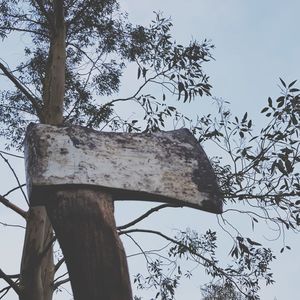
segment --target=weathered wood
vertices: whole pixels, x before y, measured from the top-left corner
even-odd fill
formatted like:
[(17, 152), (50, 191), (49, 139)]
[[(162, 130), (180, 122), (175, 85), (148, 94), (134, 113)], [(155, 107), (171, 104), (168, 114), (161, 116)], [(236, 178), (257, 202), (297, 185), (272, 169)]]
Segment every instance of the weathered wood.
[(31, 124), (28, 129), (25, 144), (27, 178), (30, 200), (32, 205), (44, 204), (45, 198), (45, 188), (53, 186), (70, 185), (96, 186), (108, 190), (114, 200), (141, 200), (164, 201), (183, 206), (188, 206), (216, 213), (222, 213), (222, 197), (213, 170), (205, 153), (193, 135), (186, 129), (148, 134), (98, 132), (80, 127), (60, 127), (38, 124)]
[(37, 206), (35, 207), (30, 207), (27, 216), (26, 231), (23, 250), (20, 273), (20, 282), (21, 294), (19, 298), (21, 300), (51, 300), (53, 292), (54, 268), (53, 255), (51, 242), (53, 237), (53, 230), (49, 220), (44, 206)]
[(53, 199), (47, 203), (46, 208), (64, 254), (70, 277), (73, 291), (74, 299), (79, 300), (131, 300), (132, 296), (125, 253), (121, 242), (117, 233), (113, 213), (113, 202), (110, 195), (104, 192), (90, 188), (82, 188), (78, 189), (73, 187), (63, 188), (58, 187), (52, 194)]

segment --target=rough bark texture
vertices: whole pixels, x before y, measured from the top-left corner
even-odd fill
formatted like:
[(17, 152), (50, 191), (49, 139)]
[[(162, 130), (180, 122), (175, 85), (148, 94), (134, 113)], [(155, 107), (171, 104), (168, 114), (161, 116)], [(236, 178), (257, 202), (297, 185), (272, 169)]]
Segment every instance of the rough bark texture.
[(67, 188), (59, 190), (58, 188), (54, 194), (53, 201), (49, 201), (47, 207), (47, 211), (52, 223), (64, 254), (66, 261), (73, 291), (74, 299), (79, 300), (131, 300), (132, 296), (126, 257), (124, 249), (117, 233), (113, 212), (113, 202), (110, 195), (98, 190), (85, 188)]
[(66, 37), (66, 31), (64, 17), (64, 11), (63, 0), (54, 0), (54, 13), (52, 35), (50, 42), (49, 54), (48, 59), (45, 82), (44, 83), (44, 92), (43, 96), (44, 108), (43, 114), (45, 124), (57, 125), (63, 123), (63, 108), (65, 88), (65, 72), (66, 50), (66, 45), (65, 41)]
[[(19, 300), (51, 300), (53, 292), (54, 266), (53, 261), (53, 252), (51, 246), (41, 259), (40, 255), (49, 244), (53, 231), (44, 207), (32, 207), (29, 211), (22, 257), (21, 274), (21, 286), (23, 290), (23, 294)], [(51, 31), (51, 35), (48, 60), (46, 72), (46, 77), (43, 84), (43, 100), (44, 104), (42, 114), (40, 121), (47, 124), (53, 124), (57, 125), (63, 123), (63, 108), (65, 87), (65, 66), (66, 54), (65, 37), (64, 0), (54, 0), (54, 12), (49, 12), (49, 19), (53, 24), (48, 24)]]
[(21, 271), (20, 286), (23, 294), (20, 296), (20, 300), (52, 300), (53, 288), (54, 266), (53, 262), (52, 247), (50, 246), (53, 236), (52, 232), (52, 227), (47, 216), (46, 211), (44, 207), (35, 207), (29, 209), (28, 216), (21, 266)]

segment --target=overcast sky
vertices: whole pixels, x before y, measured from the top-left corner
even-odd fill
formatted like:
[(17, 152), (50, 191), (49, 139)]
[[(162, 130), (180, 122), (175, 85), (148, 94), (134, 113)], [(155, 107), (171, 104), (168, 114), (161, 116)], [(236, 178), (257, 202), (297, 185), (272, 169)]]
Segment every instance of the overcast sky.
[[(251, 114), (257, 128), (261, 125), (255, 119), (266, 102), (267, 96), (278, 96), (280, 92), (277, 86), (280, 77), (289, 82), (300, 78), (299, 57), (300, 50), (299, 27), (300, 23), (298, 15), (300, 4), (297, 0), (289, 1), (265, 0), (261, 1), (225, 0), (198, 0), (176, 1), (168, 0), (136, 1), (121, 1), (132, 19), (138, 22), (147, 22), (151, 17), (151, 11), (163, 11), (166, 16), (171, 16), (174, 24), (174, 34), (178, 42), (183, 43), (191, 39), (211, 39), (216, 48), (213, 53), (216, 60), (208, 64), (207, 68), (213, 87), (213, 94), (230, 101), (232, 110), (237, 113), (243, 113), (247, 111)], [(278, 255), (278, 260), (273, 264), (273, 268), (277, 282), (274, 286), (262, 287), (261, 296), (263, 300), (272, 300), (275, 296), (279, 300), (294, 299), (299, 295), (300, 289), (297, 278), (300, 270), (300, 265), (298, 255), (300, 248), (299, 237), (291, 234), (289, 242), (292, 247), (292, 252)], [(281, 243), (277, 242), (277, 253)], [(199, 299), (197, 296), (188, 299)], [(244, 223), (241, 218), (240, 223)]]
[[(255, 126), (260, 127), (259, 123), (255, 121), (268, 96), (278, 96), (280, 92), (277, 86), (280, 77), (289, 82), (295, 79), (300, 79), (299, 56), (300, 51), (299, 24), (300, 1), (296, 0), (291, 1), (263, 0), (188, 0), (184, 1), (170, 0), (121, 0), (122, 6), (128, 13), (131, 21), (147, 25), (153, 17), (153, 11), (162, 11), (166, 17), (171, 16), (174, 24), (173, 33), (178, 43), (186, 44), (191, 39), (203, 40), (204, 38), (211, 39), (216, 48), (213, 52), (215, 60), (207, 65), (206, 70), (210, 76), (214, 95), (230, 101), (234, 112), (238, 114), (247, 111), (252, 115)], [(272, 266), (277, 284), (267, 287), (262, 286), (260, 295), (263, 300), (276, 300), (296, 299), (300, 292), (299, 277), (300, 265), (298, 256), (300, 252), (299, 236), (290, 235), (288, 244), (292, 246), (292, 252), (279, 255), (280, 241), (273, 243), (276, 247), (278, 259)], [(210, 227), (216, 227), (215, 216), (188, 209), (184, 209), (179, 212), (174, 210), (159, 214), (149, 221), (149, 226), (165, 227), (169, 229), (190, 227), (203, 231)], [(22, 231), (15, 229), (6, 236), (5, 244), (2, 239), (0, 250), (0, 266), (9, 273), (18, 272), (18, 259), (15, 259), (14, 251), (20, 255), (22, 246)], [(192, 299), (199, 299), (199, 285), (206, 283), (204, 277), (194, 278), (179, 290), (177, 300)], [(130, 218), (128, 212), (140, 205), (136, 203), (123, 203), (117, 206), (117, 218), (121, 224)], [(7, 214), (5, 209), (1, 208), (0, 213), (0, 221), (21, 223), (19, 218)], [(9, 52), (14, 52), (13, 48), (5, 48), (0, 45), (0, 56), (9, 59)], [(1, 161), (0, 168), (1, 182), (5, 182), (6, 170)], [(192, 105), (190, 109), (200, 111), (204, 101)], [(127, 240), (126, 242), (128, 255), (135, 251)], [(6, 228), (0, 227), (1, 238), (7, 232)], [(224, 246), (224, 254), (225, 260), (230, 248), (228, 244), (229, 250)], [(14, 300), (16, 296), (7, 296), (6, 300)], [(131, 270), (136, 271), (136, 266), (130, 264)], [(5, 192), (7, 188), (2, 186), (0, 192)], [(22, 172), (20, 164), (16, 163), (17, 168)], [(61, 296), (55, 299), (69, 299)], [(241, 227), (244, 221), (241, 217), (240, 221)], [(124, 85), (122, 91), (126, 92)]]

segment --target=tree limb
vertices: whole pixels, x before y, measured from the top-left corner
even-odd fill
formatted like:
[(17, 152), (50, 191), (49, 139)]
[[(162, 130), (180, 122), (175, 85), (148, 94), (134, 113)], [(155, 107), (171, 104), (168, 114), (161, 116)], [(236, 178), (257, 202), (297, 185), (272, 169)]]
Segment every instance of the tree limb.
[(54, 24), (51, 18), (51, 16), (47, 10), (45, 8), (43, 1), (39, 0), (35, 0), (35, 1), (38, 6), (38, 8), (44, 17), (45, 17), (49, 24), (52, 29), (54, 28)]
[(30, 92), (26, 89), (14, 75), (12, 75), (10, 71), (1, 63), (0, 64), (0, 68), (3, 72), (5, 76), (11, 80), (14, 84), (28, 99), (31, 103), (37, 114), (37, 115), (41, 122), (43, 121), (43, 118), (41, 108), (38, 102), (36, 97), (32, 96)]
[(0, 196), (0, 203), (1, 203), (7, 207), (11, 209), (15, 212), (19, 214), (21, 216), (26, 220), (27, 218), (27, 212), (23, 210), (14, 204), (12, 203), (4, 197), (1, 194)]
[(171, 207), (173, 207), (178, 208), (182, 206), (167, 204), (163, 204), (158, 206), (157, 206), (149, 210), (145, 213), (136, 219), (127, 224), (120, 226), (117, 227), (117, 230), (122, 230), (132, 226), (136, 224), (146, 218), (153, 213), (158, 211), (164, 208)]
[(21, 296), (21, 291), (19, 287), (10, 277), (11, 276), (6, 275), (2, 270), (1, 268), (0, 271), (0, 278), (1, 278), (7, 282), (12, 289), (13, 287), (13, 289), (17, 294), (17, 295)]
[(55, 272), (59, 271), (58, 270), (65, 261), (65, 260), (64, 256), (61, 260), (59, 260), (57, 264), (56, 264), (54, 268)]
[(12, 172), (15, 178), (22, 193), (25, 199), (25, 200), (29, 206), (29, 203), (26, 195), (24, 191), (23, 192), (22, 184), (21, 184), (17, 175), (14, 169), (9, 162), (8, 159), (5, 158), (1, 152), (0, 155), (0, 156), (8, 166)]
[(235, 285), (238, 290), (244, 295), (247, 296), (241, 289), (237, 283), (221, 268), (217, 266), (216, 266), (215, 262), (210, 260), (184, 244), (158, 231), (142, 229), (133, 229), (129, 230), (119, 231), (119, 235), (132, 233), (137, 232), (144, 233), (148, 233), (157, 235), (171, 242), (184, 248), (191, 254), (203, 260), (207, 265), (211, 267)]
[(66, 279), (56, 282), (53, 287), (53, 290), (55, 290), (61, 285), (70, 281), (70, 278), (66, 278)]

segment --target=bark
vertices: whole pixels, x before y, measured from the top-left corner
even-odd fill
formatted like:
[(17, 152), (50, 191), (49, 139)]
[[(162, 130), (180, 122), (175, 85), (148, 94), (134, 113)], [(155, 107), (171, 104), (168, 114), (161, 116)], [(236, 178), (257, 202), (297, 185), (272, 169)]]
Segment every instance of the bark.
[(50, 44), (44, 87), (43, 101), (44, 101), (43, 119), (46, 124), (58, 125), (63, 122), (63, 108), (65, 88), (65, 72), (66, 50), (66, 28), (64, 18), (64, 13), (63, 0), (54, 0), (54, 19)]
[(52, 246), (49, 246), (53, 238), (53, 231), (44, 207), (35, 207), (29, 209), (26, 230), (21, 266), (21, 272), (20, 283), (21, 293), (20, 300), (51, 300), (53, 292), (54, 265), (52, 251)]
[(66, 261), (73, 291), (74, 299), (79, 300), (131, 300), (132, 296), (125, 251), (117, 233), (114, 217), (113, 206), (113, 202), (109, 194), (102, 191), (89, 188), (80, 188), (66, 188), (54, 191), (53, 201), (47, 202), (47, 211), (52, 223), (64, 254)]
[[(51, 246), (45, 253), (44, 249), (48, 246), (53, 234), (53, 230), (44, 207), (33, 207), (29, 209), (21, 266), (21, 277), (20, 284), (22, 291), (22, 295), (19, 300), (51, 300), (53, 292), (54, 267), (53, 260), (53, 252)], [(48, 60), (45, 79), (43, 86), (43, 109), (40, 121), (47, 124), (57, 125), (63, 123), (63, 108), (65, 88), (65, 71), (66, 49), (65, 41), (66, 31), (65, 26), (63, 0), (54, 0), (54, 12), (50, 17), (53, 21), (50, 27), (51, 35)]]

